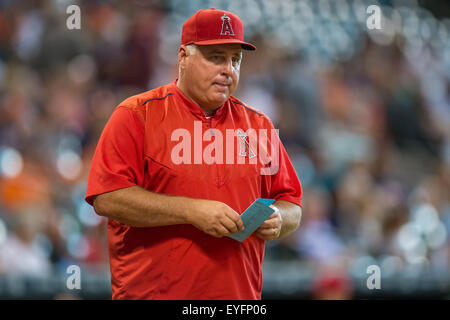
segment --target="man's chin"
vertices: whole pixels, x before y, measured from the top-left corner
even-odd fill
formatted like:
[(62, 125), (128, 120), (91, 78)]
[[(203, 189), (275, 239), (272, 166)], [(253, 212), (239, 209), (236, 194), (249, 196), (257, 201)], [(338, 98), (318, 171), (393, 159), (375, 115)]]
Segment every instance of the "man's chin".
[(213, 106), (221, 107), (219, 106), (221, 106), (228, 100), (229, 96), (230, 95), (224, 94), (220, 94), (216, 96), (214, 100), (213, 98), (210, 105)]

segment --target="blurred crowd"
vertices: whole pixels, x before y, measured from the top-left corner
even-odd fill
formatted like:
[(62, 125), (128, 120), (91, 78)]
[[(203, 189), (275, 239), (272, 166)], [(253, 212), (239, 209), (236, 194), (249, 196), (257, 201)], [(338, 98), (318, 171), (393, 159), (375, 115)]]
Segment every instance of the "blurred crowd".
[[(81, 30), (68, 30), (66, 25), (68, 1), (0, 1), (0, 275), (23, 275), (39, 277), (66, 270), (68, 265), (77, 264), (94, 272), (108, 272), (106, 220), (98, 216), (84, 200), (90, 164), (100, 133), (115, 107), (127, 97), (172, 81), (176, 76), (176, 54), (182, 22), (200, 7), (214, 7), (239, 13), (255, 3), (261, 17), (252, 18), (246, 10), (242, 15), (249, 31), (245, 37), (257, 45), (258, 51), (244, 54), (240, 84), (234, 95), (256, 109), (263, 111), (272, 119), (291, 158), (303, 187), (303, 216), (300, 228), (287, 238), (268, 243), (266, 258), (270, 261), (301, 261), (318, 272), (316, 287), (318, 294), (329, 288), (341, 288), (341, 294), (351, 294), (349, 276), (366, 274), (366, 265), (377, 264), (385, 275), (408, 270), (446, 273), (450, 269), (450, 25), (447, 18), (433, 19), (437, 31), (426, 38), (399, 32), (372, 34), (358, 18), (356, 1), (338, 1), (350, 10), (345, 23), (325, 16), (297, 29), (296, 25), (289, 25), (292, 34), (310, 41), (294, 42), (293, 36), (280, 37), (287, 29), (273, 30), (274, 21), (264, 18), (265, 10), (275, 10), (265, 1), (245, 1), (245, 9), (226, 5), (218, 1), (189, 1), (191, 7), (185, 8), (173, 1), (73, 1), (81, 7)], [(324, 30), (311, 33), (315, 25), (331, 21), (342, 26), (340, 31), (349, 43), (341, 48), (319, 43)], [(290, 12), (317, 12), (323, 7), (315, 7), (314, 1), (285, 1), (295, 6)], [(425, 12), (415, 2), (409, 12)], [(429, 41), (435, 34), (440, 37), (434, 42)]]

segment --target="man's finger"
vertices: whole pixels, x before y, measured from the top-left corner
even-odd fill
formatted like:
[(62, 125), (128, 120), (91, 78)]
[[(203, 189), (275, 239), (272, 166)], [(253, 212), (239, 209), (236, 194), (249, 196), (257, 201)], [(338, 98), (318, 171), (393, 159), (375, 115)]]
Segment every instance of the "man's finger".
[(228, 236), (230, 235), (230, 231), (225, 228), (225, 227), (221, 225), (222, 226), (217, 227), (216, 229), (217, 233), (219, 236), (220, 237), (224, 236)]
[(237, 233), (238, 231), (238, 225), (231, 219), (227, 216), (225, 216), (221, 221), (223, 226), (231, 233)]
[(275, 228), (279, 226), (279, 222), (276, 220), (267, 220), (259, 227), (262, 229)]
[(238, 214), (233, 211), (234, 212), (228, 215), (230, 218), (236, 225), (239, 230), (244, 230), (244, 225), (242, 220), (239, 214)]
[(257, 230), (256, 235), (261, 238), (265, 240), (273, 240), (279, 237), (280, 230), (276, 228), (269, 228), (271, 229)]
[(260, 233), (266, 235), (272, 235), (274, 234), (274, 230), (277, 230), (277, 228), (265, 228), (267, 229), (263, 229), (259, 230)]
[(239, 217), (239, 218), (237, 222), (237, 224), (239, 228), (240, 231), (243, 231), (245, 228), (244, 224), (240, 216)]

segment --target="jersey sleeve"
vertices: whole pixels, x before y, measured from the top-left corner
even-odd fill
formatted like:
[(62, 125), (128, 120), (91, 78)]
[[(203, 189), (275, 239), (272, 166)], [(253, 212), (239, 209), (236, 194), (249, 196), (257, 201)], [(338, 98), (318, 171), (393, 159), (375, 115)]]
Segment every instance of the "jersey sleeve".
[[(270, 164), (274, 165), (273, 173), (264, 177), (263, 182), (263, 190), (265, 194), (265, 197), (277, 200), (282, 200), (291, 202), (300, 206), (302, 206), (302, 188), (296, 172), (282, 143), (277, 134), (276, 136), (277, 143), (273, 145), (278, 146), (278, 165)], [(270, 129), (274, 129), (272, 124)]]
[(95, 197), (100, 194), (137, 185), (142, 185), (144, 177), (144, 161), (143, 154), (144, 132), (144, 125), (133, 111), (127, 107), (119, 106), (114, 111), (106, 125), (101, 135), (95, 151), (90, 170), (85, 200), (92, 205)]

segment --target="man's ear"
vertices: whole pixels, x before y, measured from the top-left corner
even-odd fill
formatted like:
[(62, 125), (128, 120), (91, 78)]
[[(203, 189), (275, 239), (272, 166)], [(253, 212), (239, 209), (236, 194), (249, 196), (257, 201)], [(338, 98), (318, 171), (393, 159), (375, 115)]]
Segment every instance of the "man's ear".
[(179, 48), (178, 53), (178, 63), (181, 69), (185, 69), (186, 59), (189, 55), (190, 54), (188, 49), (185, 45), (181, 45)]

